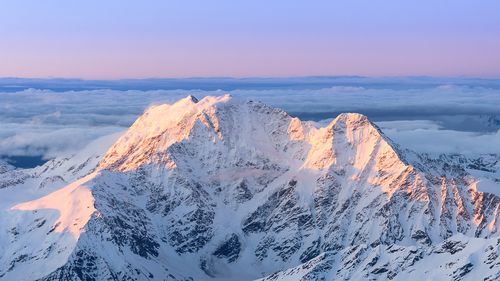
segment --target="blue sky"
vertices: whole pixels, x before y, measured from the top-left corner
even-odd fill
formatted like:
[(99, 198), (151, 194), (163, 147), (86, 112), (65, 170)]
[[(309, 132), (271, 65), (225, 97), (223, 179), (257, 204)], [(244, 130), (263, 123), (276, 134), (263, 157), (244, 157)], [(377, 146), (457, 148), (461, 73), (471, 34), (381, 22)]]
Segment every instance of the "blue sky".
[(0, 77), (77, 77), (91, 79), (214, 76), (246, 77), (251, 76), (358, 75), (375, 76), (409, 76), (413, 75), (446, 76), (500, 77), (500, 1), (480, 1), (428, 1), (361, 0), (347, 1), (151, 1), (109, 0), (103, 1), (17, 0), (2, 2), (0, 13)]

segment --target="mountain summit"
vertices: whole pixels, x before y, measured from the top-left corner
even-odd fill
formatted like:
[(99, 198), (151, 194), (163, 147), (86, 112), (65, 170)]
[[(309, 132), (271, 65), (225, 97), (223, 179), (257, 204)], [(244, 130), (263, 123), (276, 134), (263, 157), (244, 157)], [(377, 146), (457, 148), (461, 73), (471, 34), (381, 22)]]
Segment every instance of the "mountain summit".
[[(494, 280), (500, 278), (500, 199), (492, 194), (480, 192), (475, 188), (476, 181), (462, 169), (443, 161), (431, 161), (414, 153), (402, 151), (363, 115), (352, 113), (341, 114), (324, 127), (292, 117), (285, 112), (258, 102), (235, 99), (227, 95), (196, 100), (192, 95), (173, 104), (151, 106), (104, 154), (60, 171), (66, 173), (80, 166), (81, 173), (74, 173), (72, 182), (51, 188), (40, 198), (9, 204), (9, 219), (0, 223), (3, 254), (0, 259), (0, 280), (256, 280), (386, 280), (430, 279), (443, 280)], [(11, 193), (26, 187), (26, 183), (4, 187)]]

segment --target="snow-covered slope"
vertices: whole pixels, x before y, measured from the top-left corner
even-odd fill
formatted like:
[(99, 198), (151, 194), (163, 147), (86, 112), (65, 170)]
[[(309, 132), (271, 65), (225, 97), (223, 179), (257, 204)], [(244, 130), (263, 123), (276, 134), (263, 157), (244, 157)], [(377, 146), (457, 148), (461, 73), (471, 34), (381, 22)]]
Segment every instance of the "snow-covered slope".
[[(237, 100), (229, 96), (207, 97), (199, 101), (190, 96), (175, 103), (151, 107), (109, 149), (102, 158), (96, 156), (88, 163), (83, 156), (70, 162), (87, 162), (76, 176), (59, 184), (45, 184), (50, 191), (34, 198), (11, 199), (2, 205), (1, 237), (0, 280), (252, 280), (262, 278), (269, 280), (357, 280), (375, 279), (494, 280), (500, 278), (500, 209), (499, 196), (478, 190), (477, 181), (463, 167), (401, 150), (364, 116), (353, 113), (341, 114), (322, 129), (258, 102)], [(13, 183), (3, 194), (19, 194), (28, 184)], [(45, 168), (40, 168), (30, 176), (38, 181)], [(64, 168), (57, 172), (65, 176), (74, 169)]]
[[(77, 218), (81, 215), (88, 215), (93, 209), (91, 193), (82, 193), (78, 190), (74, 191), (75, 181), (88, 175), (95, 169), (107, 148), (117, 139), (118, 135), (111, 135), (97, 139), (77, 154), (49, 161), (43, 165), (32, 169), (17, 169), (8, 165), (4, 171), (0, 170), (0, 280), (32, 280), (49, 273), (66, 262), (76, 243), (73, 234), (78, 233), (75, 229), (82, 227), (81, 220), (74, 221), (66, 214), (73, 213)], [(29, 256), (37, 256), (37, 262), (22, 262), (23, 258)], [(90, 203), (82, 208), (77, 203)], [(57, 235), (50, 235), (57, 230), (61, 233)], [(50, 257), (46, 256), (49, 252), (53, 253)], [(63, 220), (68, 228), (64, 229)], [(80, 195), (88, 195), (87, 199)], [(65, 209), (66, 213), (60, 212)], [(87, 222), (82, 220), (83, 225)]]

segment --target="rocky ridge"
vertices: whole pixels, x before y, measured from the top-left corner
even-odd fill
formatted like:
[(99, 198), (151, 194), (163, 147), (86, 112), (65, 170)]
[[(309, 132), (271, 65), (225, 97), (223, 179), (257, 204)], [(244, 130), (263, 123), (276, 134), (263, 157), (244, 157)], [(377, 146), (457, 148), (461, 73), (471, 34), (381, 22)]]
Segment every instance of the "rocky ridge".
[[(7, 195), (23, 189), (47, 189), (34, 198), (6, 201), (2, 215), (10, 218), (0, 223), (0, 249), (4, 253), (0, 258), (0, 280), (190, 280), (367, 280), (400, 280), (430, 276), (437, 280), (491, 280), (500, 278), (499, 238), (500, 198), (494, 194), (477, 190), (477, 181), (466, 168), (443, 159), (435, 159), (400, 149), (363, 115), (352, 113), (341, 114), (324, 128), (292, 117), (285, 112), (258, 102), (233, 99), (229, 96), (207, 97), (199, 101), (191, 96), (174, 103), (151, 107), (103, 155), (46, 164), (30, 176), (37, 181), (11, 182), (0, 191)], [(46, 176), (49, 165), (64, 167)]]

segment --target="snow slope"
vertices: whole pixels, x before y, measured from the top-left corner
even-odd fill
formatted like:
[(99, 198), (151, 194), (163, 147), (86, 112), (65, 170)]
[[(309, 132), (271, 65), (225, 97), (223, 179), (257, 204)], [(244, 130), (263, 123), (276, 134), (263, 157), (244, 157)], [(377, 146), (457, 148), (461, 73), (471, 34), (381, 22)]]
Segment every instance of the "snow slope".
[[(0, 190), (2, 214), (1, 232), (0, 280), (252, 280), (262, 278), (266, 280), (364, 280), (368, 279), (493, 280), (500, 278), (499, 237), (500, 200), (498, 196), (478, 189), (477, 180), (463, 166), (401, 150), (362, 114), (344, 113), (323, 127), (291, 117), (285, 112), (258, 102), (235, 99), (228, 96), (206, 97), (199, 101), (190, 96), (175, 103), (150, 107), (102, 156), (94, 151), (90, 157), (77, 156), (54, 166), (61, 168), (50, 170), (50, 163), (33, 171), (19, 171), (29, 177), (22, 183), (16, 183), (20, 175), (12, 176), (11, 184)], [(41, 186), (49, 170), (52, 177), (63, 176)], [(33, 196), (18, 195), (26, 191)]]

